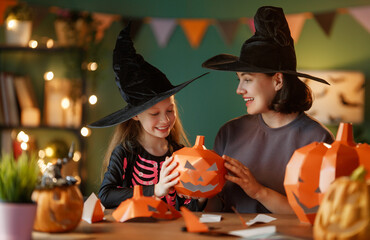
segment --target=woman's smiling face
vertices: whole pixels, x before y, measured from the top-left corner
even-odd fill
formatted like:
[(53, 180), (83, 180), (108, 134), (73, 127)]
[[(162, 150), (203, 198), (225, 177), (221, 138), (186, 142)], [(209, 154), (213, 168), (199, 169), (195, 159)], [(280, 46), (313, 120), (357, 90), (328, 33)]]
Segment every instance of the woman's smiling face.
[(235, 93), (241, 95), (246, 103), (247, 109), (248, 114), (253, 114), (264, 113), (270, 111), (269, 106), (273, 99), (276, 94), (277, 88), (274, 79), (276, 75), (272, 76), (262, 73), (258, 73), (236, 72), (239, 79), (239, 83)]

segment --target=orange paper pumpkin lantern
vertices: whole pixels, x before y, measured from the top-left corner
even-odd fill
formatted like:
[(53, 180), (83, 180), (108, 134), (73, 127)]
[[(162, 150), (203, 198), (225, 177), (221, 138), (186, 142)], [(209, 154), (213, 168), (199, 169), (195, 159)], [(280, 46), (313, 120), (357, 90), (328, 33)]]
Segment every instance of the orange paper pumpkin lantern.
[(45, 232), (65, 232), (73, 230), (80, 222), (83, 210), (83, 197), (80, 191), (76, 185), (72, 185), (70, 186), (56, 187), (52, 189), (38, 189), (33, 192), (32, 197), (33, 201), (37, 202), (37, 212), (33, 230)]
[(284, 185), (289, 203), (301, 221), (313, 224), (317, 212), (320, 204), (321, 192), (319, 189), (319, 178), (323, 155), (325, 154), (328, 148), (322, 143), (314, 142), (296, 150), (292, 156), (286, 168), (286, 173), (284, 183)]
[(172, 206), (167, 204), (163, 201), (155, 197), (147, 197), (143, 195), (142, 185), (135, 185), (134, 188), (134, 192), (133, 197), (122, 202), (112, 214), (113, 218), (118, 222), (124, 222), (130, 220), (167, 219), (175, 219), (181, 217), (181, 214)]
[(313, 224), (321, 201), (330, 184), (337, 178), (344, 176), (349, 176), (353, 170), (357, 168), (359, 164), (359, 158), (358, 149), (353, 139), (352, 125), (349, 123), (341, 123), (339, 127), (336, 139), (331, 145), (322, 143), (315, 142), (296, 150), (287, 165), (285, 176), (284, 185), (289, 203), (300, 220), (300, 221)]
[(173, 161), (178, 163), (176, 170), (180, 173), (179, 182), (175, 187), (177, 193), (192, 197), (200, 197), (209, 198), (221, 191), (225, 183), (225, 178), (226, 170), (224, 166), (224, 159), (214, 152), (205, 148), (204, 143), (204, 136), (197, 136), (195, 145), (191, 148), (185, 147), (173, 153)]

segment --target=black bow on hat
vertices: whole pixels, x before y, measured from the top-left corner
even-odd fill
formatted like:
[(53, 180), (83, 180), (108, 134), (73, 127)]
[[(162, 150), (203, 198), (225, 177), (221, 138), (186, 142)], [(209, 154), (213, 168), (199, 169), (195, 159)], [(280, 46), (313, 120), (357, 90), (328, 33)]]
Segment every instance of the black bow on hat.
[(202, 64), (202, 67), (218, 70), (241, 72), (247, 72), (270, 73), (281, 72), (287, 74), (308, 78), (316, 81), (330, 85), (328, 82), (323, 79), (295, 71), (297, 63), (293, 40), (290, 33), (289, 27), (282, 8), (267, 6), (265, 6), (258, 9), (254, 17), (254, 22), (256, 31), (254, 35), (245, 41), (241, 48), (240, 57), (227, 54), (219, 54), (209, 59)]
[(139, 54), (137, 54), (130, 36), (130, 23), (126, 28), (121, 31), (117, 39), (113, 55), (113, 67), (115, 74), (115, 80), (121, 95), (127, 104), (124, 108), (113, 113), (89, 125), (89, 127), (96, 128), (109, 127), (126, 121), (142, 112), (159, 102), (175, 94), (192, 82), (209, 73), (205, 73), (195, 78), (174, 87), (167, 78), (161, 71), (144, 60), (144, 58)]

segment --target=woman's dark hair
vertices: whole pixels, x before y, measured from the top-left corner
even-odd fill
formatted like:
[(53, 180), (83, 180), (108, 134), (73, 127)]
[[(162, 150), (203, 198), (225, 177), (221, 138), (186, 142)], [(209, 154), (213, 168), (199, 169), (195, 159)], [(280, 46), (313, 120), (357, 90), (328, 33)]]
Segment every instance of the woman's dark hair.
[[(303, 112), (308, 110), (311, 108), (313, 101), (312, 94), (311, 90), (305, 83), (298, 79), (298, 77), (293, 75), (283, 74), (283, 86), (276, 94), (269, 107), (269, 109), (276, 111), (281, 113), (288, 114), (296, 112)], [(272, 76), (276, 73), (266, 74)]]

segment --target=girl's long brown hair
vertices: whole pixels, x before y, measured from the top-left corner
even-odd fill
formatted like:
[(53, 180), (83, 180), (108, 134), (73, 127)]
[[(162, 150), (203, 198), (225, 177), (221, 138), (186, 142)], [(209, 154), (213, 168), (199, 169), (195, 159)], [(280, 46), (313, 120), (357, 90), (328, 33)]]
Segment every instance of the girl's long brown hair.
[[(137, 140), (139, 135), (142, 130), (141, 122), (131, 119), (117, 125), (113, 133), (109, 144), (103, 161), (102, 166), (101, 178), (104, 179), (104, 173), (106, 172), (112, 152), (118, 144), (122, 144), (126, 151), (133, 152), (133, 149), (139, 144)], [(190, 145), (186, 134), (183, 128), (182, 123), (179, 116), (177, 107), (177, 103), (175, 101), (175, 105), (174, 109), (177, 117), (174, 126), (171, 130), (169, 136), (166, 138), (171, 142), (172, 142), (186, 146)]]

